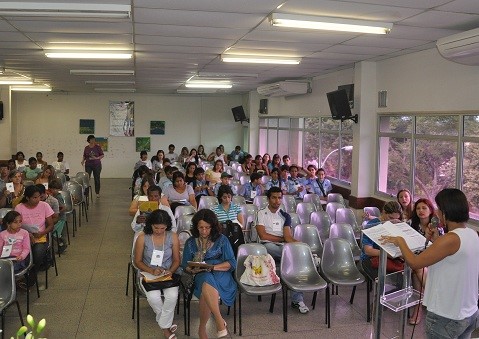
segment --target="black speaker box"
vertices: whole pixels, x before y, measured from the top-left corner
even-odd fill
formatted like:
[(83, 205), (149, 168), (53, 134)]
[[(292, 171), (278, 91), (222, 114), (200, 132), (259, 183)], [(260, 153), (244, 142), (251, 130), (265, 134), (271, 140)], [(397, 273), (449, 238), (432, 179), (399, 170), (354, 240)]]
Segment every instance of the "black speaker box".
[(268, 99), (260, 99), (260, 102), (259, 113), (263, 114), (267, 114), (268, 112), (268, 106), (267, 108), (268, 103)]

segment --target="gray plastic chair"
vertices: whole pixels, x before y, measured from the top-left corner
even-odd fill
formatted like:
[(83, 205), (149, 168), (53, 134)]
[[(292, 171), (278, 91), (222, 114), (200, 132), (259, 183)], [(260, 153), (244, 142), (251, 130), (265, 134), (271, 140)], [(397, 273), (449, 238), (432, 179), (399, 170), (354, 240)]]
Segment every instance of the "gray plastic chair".
[(0, 219), (3, 219), (4, 217), (8, 212), (14, 210), (10, 208), (1, 208), (0, 211)]
[(181, 232), (182, 231), (190, 231), (192, 224), (192, 219), (194, 215), (192, 214), (188, 214), (190, 215), (183, 214), (185, 215), (180, 215), (178, 219), (177, 220), (177, 233)]
[(339, 193), (329, 193), (327, 197), (327, 201), (328, 203), (332, 202), (336, 202), (341, 204), (344, 206), (345, 206), (345, 202), (343, 196)]
[(331, 222), (331, 220), (328, 213), (324, 211), (315, 211), (317, 212), (312, 212), (310, 218), (310, 223), (316, 226), (318, 230), (320, 237), (323, 242), (327, 239), (329, 238)]
[(301, 224), (300, 218), (299, 217), (297, 213), (289, 213), (289, 214), (291, 218), (291, 234), (294, 234), (294, 231), (296, 226)]
[(239, 177), (240, 184), (243, 185), (244, 185), (250, 181), (250, 176), (246, 174), (244, 174), (242, 173)]
[(281, 283), (268, 286), (253, 286), (245, 285), (239, 281), (245, 270), (244, 262), (248, 255), (260, 255), (267, 254), (267, 251), (264, 245), (260, 244), (251, 243), (249, 244), (244, 244), (239, 246), (237, 256), (237, 264), (235, 272), (235, 278), (238, 285), (239, 315), (239, 335), (242, 336), (242, 293), (251, 296), (259, 296), (271, 294), (271, 299), (269, 312), (273, 314), (274, 305), (276, 296), (282, 289)]
[(70, 192), (74, 206), (78, 207), (78, 218), (79, 222), (78, 223), (81, 228), (81, 219), (82, 221), (81, 215), (85, 215), (87, 223), (88, 222), (88, 218), (85, 200), (84, 199), (83, 189), (82, 185), (73, 180), (76, 178), (73, 178), (65, 183), (64, 188)]
[(294, 234), (294, 238), (299, 241), (308, 244), (311, 250), (312, 254), (317, 256), (318, 258), (322, 258), (323, 246), (318, 230), (315, 225), (309, 224), (301, 224), (295, 227)]
[(370, 206), (369, 207), (365, 207), (364, 206), (363, 211), (365, 214), (369, 214), (371, 216), (377, 217), (379, 218), (381, 213), (379, 208), (378, 207)]
[(256, 242), (258, 238), (256, 230), (255, 225), (257, 219), (257, 215), (258, 209), (256, 205), (248, 204), (241, 204), (240, 207), (242, 211), (244, 218), (245, 226), (244, 224), (245, 241), (250, 242)]
[(286, 209), (285, 212), (290, 213), (296, 213), (297, 205), (297, 203), (295, 197), (291, 195), (283, 195), (282, 200), (283, 203)]
[(64, 174), (60, 172), (56, 172), (55, 177), (61, 181), (62, 185), (67, 181), (66, 178), (65, 174)]
[(310, 217), (311, 213), (316, 211), (316, 206), (312, 203), (305, 202), (301, 202), (297, 204), (296, 212), (298, 215), (302, 224), (306, 224), (310, 223)]
[(246, 201), (244, 197), (242, 196), (236, 195), (232, 197), (232, 203), (236, 204), (237, 205), (242, 205), (246, 204)]
[(80, 179), (84, 189), (85, 201), (88, 209), (89, 205), (89, 201), (93, 199), (92, 190), (90, 182), (90, 178), (87, 172), (78, 172), (75, 178)]
[(75, 237), (76, 225), (76, 211), (73, 206), (73, 202), (71, 194), (68, 190), (61, 190), (63, 191), (59, 191), (65, 203), (65, 207), (64, 212), (66, 218), (65, 221), (65, 228), (66, 228), (68, 244), (70, 244), (69, 227), (68, 229), (69, 224), (68, 219), (69, 215), (72, 215), (73, 224), (72, 229), (73, 237)]
[(22, 327), (24, 325), (23, 318), (21, 311), (20, 306), (16, 297), (16, 289), (14, 272), (12, 260), (0, 259), (0, 305), (1, 321), (2, 339), (4, 338), (5, 322), (5, 311), (11, 304), (15, 302), (16, 304)]
[(188, 206), (177, 206), (176, 210), (175, 208), (175, 213), (174, 215), (176, 220), (178, 220), (181, 215), (191, 215), (196, 213), (196, 209), (192, 206), (190, 205), (186, 205)]
[(268, 205), (268, 200), (267, 196), (257, 196), (253, 199), (253, 203), (256, 207), (257, 205), (258, 210), (266, 208)]
[(355, 215), (353, 211), (349, 208), (338, 208), (336, 211), (336, 218), (335, 222), (338, 223), (345, 223), (351, 225), (353, 229), (356, 238), (359, 239), (361, 234), (361, 228), (358, 223)]
[[(312, 305), (313, 309), (315, 308), (317, 292), (327, 287), (327, 283), (319, 274), (316, 269), (316, 266), (310, 249), (307, 244), (298, 242), (292, 243), (284, 243), (281, 260), (281, 277), (283, 284), (283, 301), (288, 301), (288, 290), (300, 292), (314, 292)], [(287, 302), (283, 302), (283, 314), (284, 324), (283, 330), (287, 333)]]
[(30, 186), (35, 185), (34, 181), (30, 180), (23, 180), (23, 184), (25, 188), (26, 187)]
[(323, 254), (321, 262), (321, 274), (327, 282), (326, 295), (326, 322), (329, 328), (331, 327), (330, 306), (330, 302), (329, 283), (338, 286), (353, 286), (353, 290), (351, 295), (350, 302), (351, 304), (354, 297), (356, 286), (364, 282), (365, 280), (364, 276), (360, 273), (355, 263), (349, 242), (340, 238), (330, 238), (325, 241), (323, 247)]
[(198, 206), (198, 210), (205, 209), (214, 209), (216, 205), (220, 204), (219, 203), (217, 197), (213, 196), (201, 196)]
[(312, 203), (315, 205), (316, 209), (316, 211), (321, 211), (323, 210), (322, 203), (320, 199), (319, 195), (318, 195), (314, 193), (306, 193), (303, 198), (303, 202), (307, 202)]
[(356, 261), (358, 261), (361, 254), (361, 250), (357, 242), (353, 229), (351, 225), (346, 223), (332, 223), (330, 230), (330, 239), (335, 238), (341, 238), (346, 240), (350, 244), (353, 256)]
[(340, 208), (344, 208), (344, 205), (341, 204), (336, 202), (328, 202), (326, 206), (326, 211), (329, 215), (331, 220), (333, 223), (336, 222), (336, 210)]

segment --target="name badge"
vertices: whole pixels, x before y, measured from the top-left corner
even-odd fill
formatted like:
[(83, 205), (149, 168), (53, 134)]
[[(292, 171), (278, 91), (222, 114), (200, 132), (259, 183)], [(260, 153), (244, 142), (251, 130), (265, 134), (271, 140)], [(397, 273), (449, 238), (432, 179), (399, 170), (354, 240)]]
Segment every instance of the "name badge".
[(272, 228), (274, 232), (278, 232), (282, 231), (281, 222), (278, 220), (274, 220), (272, 223)]
[(253, 190), (252, 190), (250, 194), (250, 198), (253, 199), (257, 196), (257, 192)]
[(164, 251), (157, 250), (153, 250), (152, 256), (150, 264), (153, 266), (161, 266), (162, 264), (164, 253)]
[(13, 247), (13, 245), (4, 245), (2, 249), (2, 252), (0, 256), (1, 258), (5, 258), (10, 257)]

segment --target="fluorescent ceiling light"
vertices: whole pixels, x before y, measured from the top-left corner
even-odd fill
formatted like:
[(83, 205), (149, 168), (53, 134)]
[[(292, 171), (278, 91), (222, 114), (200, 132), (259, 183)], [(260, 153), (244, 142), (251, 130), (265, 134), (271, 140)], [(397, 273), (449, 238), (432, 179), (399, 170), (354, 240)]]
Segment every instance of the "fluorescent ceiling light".
[(221, 78), (235, 78), (252, 77), (257, 78), (259, 74), (255, 73), (237, 73), (217, 72), (198, 72), (197, 76), (200, 77)]
[(215, 80), (190, 80), (186, 82), (184, 86), (187, 88), (203, 88), (209, 89), (207, 88), (214, 89), (228, 89), (232, 88), (232, 86), (231, 82), (227, 81)]
[(0, 85), (29, 85), (33, 84), (33, 81), (31, 80), (10, 79), (3, 78), (5, 79), (0, 78)]
[(269, 57), (264, 56), (244, 55), (222, 54), (220, 59), (224, 62), (249, 63), (270, 64), (279, 64), (296, 65), (301, 62), (301, 58), (293, 58), (283, 57), (267, 56)]
[(9, 2), (0, 2), (0, 16), (27, 16), (40, 17), (44, 16), (65, 17), (98, 18), (130, 18), (131, 12), (131, 5), (105, 4), (63, 3)]
[(99, 80), (89, 80), (85, 81), (85, 84), (117, 84), (115, 85), (122, 84), (135, 84), (135, 81), (117, 81)]
[(124, 53), (126, 52), (96, 51), (59, 51), (57, 52), (45, 52), (45, 55), (49, 58), (77, 59), (128, 59), (132, 58), (132, 52)]
[(326, 30), (363, 33), (380, 34), (385, 34), (389, 33), (393, 25), (392, 23), (358, 20), (330, 17), (308, 16), (290, 14), (274, 13), (269, 16), (270, 25), (281, 27), (300, 28), (322, 30)]
[(94, 90), (98, 92), (126, 92), (131, 93), (136, 92), (136, 89), (134, 88), (95, 88)]
[(182, 94), (208, 94), (217, 93), (217, 90), (215, 89), (193, 89), (189, 88), (191, 89), (177, 89), (177, 93)]
[(12, 86), (9, 88), (13, 91), (17, 91), (36, 92), (50, 92), (52, 91), (51, 87), (45, 86)]
[(70, 74), (75, 75), (99, 75), (103, 76), (112, 75), (116, 76), (119, 75), (135, 75), (135, 71), (133, 70), (70, 70)]

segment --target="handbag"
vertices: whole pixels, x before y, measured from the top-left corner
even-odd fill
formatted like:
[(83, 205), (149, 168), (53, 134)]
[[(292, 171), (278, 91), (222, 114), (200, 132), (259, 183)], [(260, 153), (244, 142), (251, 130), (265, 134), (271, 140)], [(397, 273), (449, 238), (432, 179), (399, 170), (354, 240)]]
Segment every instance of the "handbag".
[(181, 276), (181, 284), (183, 287), (186, 293), (188, 294), (192, 291), (194, 284), (195, 274), (188, 272), (187, 272), (184, 270)]
[(276, 273), (276, 269), (275, 262), (273, 258), (270, 254), (264, 254), (262, 255), (248, 255), (244, 262), (245, 270), (240, 278), (240, 282), (246, 285), (255, 286), (265, 286), (277, 284), (280, 282), (280, 279)]
[[(402, 260), (398, 258), (393, 259), (391, 258), (387, 258), (387, 261), (386, 270), (388, 273), (392, 272), (396, 272), (404, 270), (404, 264)], [(371, 257), (370, 259), (371, 263), (371, 267), (375, 269), (378, 269), (379, 263), (379, 257)]]
[(156, 281), (147, 282), (147, 281), (144, 276), (142, 279), (142, 284), (146, 291), (148, 292), (154, 290), (161, 290), (173, 287), (178, 287), (180, 284), (180, 279), (181, 279), (180, 275), (176, 274), (172, 274), (171, 279)]

